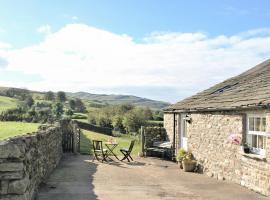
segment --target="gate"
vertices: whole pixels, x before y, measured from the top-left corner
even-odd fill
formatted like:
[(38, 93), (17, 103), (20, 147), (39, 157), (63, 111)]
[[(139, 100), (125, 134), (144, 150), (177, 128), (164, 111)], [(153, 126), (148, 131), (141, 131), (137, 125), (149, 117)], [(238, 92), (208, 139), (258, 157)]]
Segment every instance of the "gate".
[(63, 132), (62, 133), (62, 148), (64, 153), (69, 152), (75, 153), (80, 151), (80, 131), (76, 123), (67, 120), (63, 120), (61, 122), (60, 121)]
[(62, 136), (63, 138), (62, 137), (62, 142), (63, 152), (74, 152), (74, 140), (73, 133), (71, 132), (64, 132)]

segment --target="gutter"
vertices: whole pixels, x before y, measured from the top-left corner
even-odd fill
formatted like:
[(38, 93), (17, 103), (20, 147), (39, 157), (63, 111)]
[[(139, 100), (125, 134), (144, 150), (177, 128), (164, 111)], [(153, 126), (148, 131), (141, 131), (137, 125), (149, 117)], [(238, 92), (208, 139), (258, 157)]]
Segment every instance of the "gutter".
[(270, 106), (268, 105), (260, 105), (262, 106), (256, 105), (257, 106), (252, 105), (250, 106), (237, 107), (225, 108), (205, 108), (199, 109), (201, 108), (193, 109), (176, 109), (164, 110), (164, 113), (190, 113), (207, 112), (225, 111), (244, 111), (252, 109), (256, 110), (257, 109), (270, 109)]
[(175, 123), (176, 113), (174, 113), (173, 116), (173, 151), (172, 160), (175, 160), (175, 145), (176, 147), (175, 143), (176, 139), (175, 128)]

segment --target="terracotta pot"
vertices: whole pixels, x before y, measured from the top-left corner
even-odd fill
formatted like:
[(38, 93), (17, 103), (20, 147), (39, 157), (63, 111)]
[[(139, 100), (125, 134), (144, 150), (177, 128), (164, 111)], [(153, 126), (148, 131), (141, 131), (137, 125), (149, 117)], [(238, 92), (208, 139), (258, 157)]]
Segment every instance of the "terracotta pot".
[(185, 172), (193, 172), (195, 169), (196, 165), (196, 161), (194, 160), (184, 160), (182, 161), (183, 169)]

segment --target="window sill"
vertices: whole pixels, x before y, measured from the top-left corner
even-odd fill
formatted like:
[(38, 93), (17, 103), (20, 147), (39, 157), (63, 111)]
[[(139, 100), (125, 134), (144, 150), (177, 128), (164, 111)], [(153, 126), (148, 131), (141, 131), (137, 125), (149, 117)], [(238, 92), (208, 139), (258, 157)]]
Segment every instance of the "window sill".
[(243, 156), (254, 159), (264, 161), (266, 161), (266, 156), (264, 155), (259, 155), (251, 153), (245, 153), (242, 151), (240, 151), (240, 154)]

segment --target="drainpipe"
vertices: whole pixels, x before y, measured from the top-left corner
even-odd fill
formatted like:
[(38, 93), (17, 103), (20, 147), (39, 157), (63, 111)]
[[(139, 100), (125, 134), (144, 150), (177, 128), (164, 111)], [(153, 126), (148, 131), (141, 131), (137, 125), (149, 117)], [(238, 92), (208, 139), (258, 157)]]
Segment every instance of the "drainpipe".
[(173, 113), (173, 151), (172, 160), (175, 160), (175, 136), (176, 138), (175, 129), (175, 125), (176, 113)]

